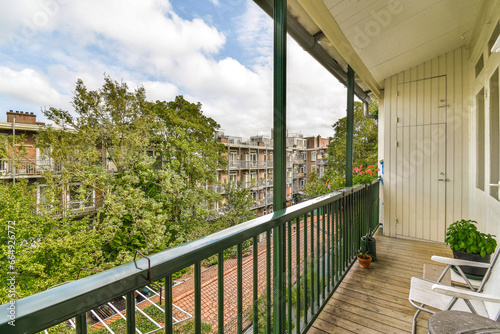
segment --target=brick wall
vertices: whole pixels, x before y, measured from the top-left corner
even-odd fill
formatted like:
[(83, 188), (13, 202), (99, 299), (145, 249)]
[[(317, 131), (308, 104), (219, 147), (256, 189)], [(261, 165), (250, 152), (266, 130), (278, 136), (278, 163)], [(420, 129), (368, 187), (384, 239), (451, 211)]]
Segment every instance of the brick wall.
[(17, 111), (15, 112), (11, 110), (7, 113), (7, 122), (13, 123), (14, 118), (16, 123), (29, 124), (37, 124), (36, 120), (36, 116), (33, 112), (29, 113), (30, 112)]

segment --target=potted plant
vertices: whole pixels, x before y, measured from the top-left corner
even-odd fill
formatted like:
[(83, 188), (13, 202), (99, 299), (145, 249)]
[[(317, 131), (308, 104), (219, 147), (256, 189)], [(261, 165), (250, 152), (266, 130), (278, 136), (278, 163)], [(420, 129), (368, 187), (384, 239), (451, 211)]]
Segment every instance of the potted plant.
[[(453, 252), (455, 258), (488, 263), (490, 262), (490, 254), (495, 251), (497, 244), (494, 235), (482, 233), (478, 231), (476, 226), (477, 222), (472, 220), (465, 220), (464, 219), (455, 222), (448, 227), (445, 240), (446, 244), (449, 245)], [(464, 266), (461, 267), (466, 274), (477, 276), (484, 276), (487, 269)]]
[(372, 258), (369, 254), (368, 256), (368, 252), (360, 252), (357, 257), (360, 265), (362, 269), (369, 269), (370, 265), (372, 261)]

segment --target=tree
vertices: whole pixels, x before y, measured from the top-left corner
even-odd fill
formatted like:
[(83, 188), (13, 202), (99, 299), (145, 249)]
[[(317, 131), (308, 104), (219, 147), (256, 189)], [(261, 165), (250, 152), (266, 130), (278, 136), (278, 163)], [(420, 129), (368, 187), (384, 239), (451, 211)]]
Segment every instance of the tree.
[(217, 221), (217, 226), (214, 231), (233, 226), (251, 219), (255, 218), (255, 212), (251, 210), (253, 199), (250, 195), (247, 189), (241, 187), (241, 183), (226, 182), (222, 184), (225, 195), (221, 209), (222, 214)]
[[(311, 173), (304, 190), (308, 197), (316, 197), (344, 187), (345, 183), (346, 144), (347, 126), (347, 117), (339, 119), (333, 126), (334, 135), (331, 139), (328, 149), (327, 168), (323, 177), (318, 179), (316, 173)], [(364, 112), (363, 104), (359, 102), (355, 102), (354, 111), (353, 144), (353, 167), (358, 170), (360, 166), (367, 166), (372, 165), (377, 166), (378, 146), (378, 129), (376, 120), (365, 117)], [(378, 103), (376, 100), (369, 108), (371, 114), (378, 114)], [(367, 171), (363, 169), (353, 180), (355, 185), (357, 179), (361, 182), (368, 177), (359, 177)], [(374, 169), (370, 167), (369, 172), (371, 177)]]
[[(376, 120), (365, 117), (363, 105), (361, 102), (355, 102), (354, 111), (353, 144), (353, 166), (368, 165), (372, 164), (377, 165), (378, 147), (378, 129)], [(328, 148), (327, 169), (327, 179), (333, 180), (335, 177), (345, 175), (347, 117), (339, 119), (333, 126), (334, 135)], [(370, 113), (374, 114), (378, 114), (378, 102), (376, 101), (369, 106)]]
[(326, 194), (330, 192), (330, 190), (323, 180), (319, 178), (318, 178), (317, 174), (315, 170), (312, 170), (312, 171), (309, 175), (307, 182), (304, 187), (303, 190), (306, 195), (311, 198)]
[(0, 277), (4, 282), (15, 274), (16, 285), (15, 296), (10, 296), (9, 284), (2, 284), (0, 291), (0, 304), (6, 303), (11, 299), (18, 299), (44, 290), (59, 283), (76, 279), (79, 268), (92, 268), (99, 263), (101, 255), (100, 249), (103, 236), (94, 229), (89, 229), (87, 220), (72, 220), (66, 217), (55, 218), (49, 211), (37, 209), (36, 200), (37, 193), (35, 186), (28, 186), (26, 179), (20, 179), (17, 183), (5, 182), (0, 184), (0, 225), (4, 231), (0, 236), (1, 264), (3, 269), (0, 273)]
[[(214, 120), (203, 115), (200, 104), (189, 103), (180, 95), (173, 102), (147, 101), (144, 88), (139, 88), (131, 93), (125, 83), (119, 83), (106, 76), (103, 88), (93, 91), (87, 89), (80, 79), (77, 83), (73, 101), (76, 117), (67, 111), (51, 108), (45, 112), (46, 116), (57, 125), (68, 131), (62, 131), (48, 125), (38, 136), (39, 145), (62, 167), (62, 172), (47, 174), (47, 182), (53, 194), (76, 183), (81, 185), (78, 195), (82, 201), (91, 192), (96, 194), (95, 198), (99, 205), (91, 228), (102, 234), (103, 242), (101, 249), (104, 263), (119, 264), (131, 259), (137, 249), (146, 254), (155, 252), (198, 237), (210, 214), (210, 203), (219, 200), (219, 194), (200, 186), (215, 180), (217, 166), (225, 166), (220, 153), (224, 147), (215, 138), (215, 131), (220, 127)], [(52, 195), (49, 199), (54, 200), (59, 197)]]

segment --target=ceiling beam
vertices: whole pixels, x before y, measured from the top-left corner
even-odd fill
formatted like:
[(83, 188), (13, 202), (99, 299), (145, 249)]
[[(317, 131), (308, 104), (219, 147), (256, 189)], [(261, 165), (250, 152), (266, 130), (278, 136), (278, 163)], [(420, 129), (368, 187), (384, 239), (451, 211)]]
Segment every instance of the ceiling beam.
[(375, 95), (380, 99), (382, 98), (382, 90), (366, 66), (352, 46), (340, 28), (323, 2), (318, 0), (298, 0), (299, 3), (324, 34), (346, 62), (353, 68), (356, 73), (366, 84)]
[[(295, 17), (288, 13), (287, 18), (287, 24), (288, 32), (293, 39), (337, 79), (342, 83), (347, 86), (347, 73), (342, 68), (326, 51), (318, 42), (319, 36), (313, 36), (301, 25)], [(258, 5), (271, 17), (273, 17), (273, 0), (253, 0)], [(361, 100), (371, 104), (372, 100), (368, 95), (369, 92), (365, 92), (359, 85), (355, 84), (354, 91), (356, 96)]]

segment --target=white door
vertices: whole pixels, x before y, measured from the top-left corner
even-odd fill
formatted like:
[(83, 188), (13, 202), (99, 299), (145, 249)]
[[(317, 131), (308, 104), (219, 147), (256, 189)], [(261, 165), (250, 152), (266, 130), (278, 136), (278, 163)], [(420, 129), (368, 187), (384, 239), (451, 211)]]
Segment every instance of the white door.
[(400, 84), (398, 88), (396, 153), (397, 159), (397, 209), (396, 230), (398, 236), (434, 241), (444, 242), (446, 226), (446, 184), (448, 180), (446, 174), (446, 149), (447, 113), (446, 76), (432, 78)]

